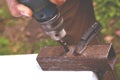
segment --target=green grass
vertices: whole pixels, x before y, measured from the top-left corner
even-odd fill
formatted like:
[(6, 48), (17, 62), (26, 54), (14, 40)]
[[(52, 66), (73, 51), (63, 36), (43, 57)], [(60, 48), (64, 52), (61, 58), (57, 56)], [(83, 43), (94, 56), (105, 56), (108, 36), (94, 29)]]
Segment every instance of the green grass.
[(30, 54), (37, 53), (38, 53), (40, 49), (46, 46), (55, 46), (60, 44), (58, 43), (57, 42), (50, 39), (43, 39), (39, 41), (34, 43), (30, 43), (25, 41), (21, 42), (20, 41), (18, 42), (13, 43), (12, 41), (12, 43), (9, 41), (10, 40), (4, 37), (0, 37), (0, 55), (4, 55), (19, 54), (27, 54), (32, 53)]
[(0, 37), (0, 55), (12, 54), (12, 51), (10, 49), (10, 43), (9, 39), (8, 39), (5, 37)]
[(115, 68), (115, 70), (119, 79), (120, 80), (120, 54), (118, 54), (117, 57), (117, 62)]

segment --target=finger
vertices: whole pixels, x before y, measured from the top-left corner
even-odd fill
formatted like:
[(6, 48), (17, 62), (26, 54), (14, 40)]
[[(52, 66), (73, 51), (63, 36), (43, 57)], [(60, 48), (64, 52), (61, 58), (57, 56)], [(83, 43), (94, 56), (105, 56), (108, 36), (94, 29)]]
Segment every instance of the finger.
[(22, 4), (18, 4), (17, 7), (18, 11), (19, 9), (20, 14), (27, 17), (31, 17), (32, 15), (32, 10), (31, 9), (27, 7)]
[(10, 7), (10, 11), (12, 16), (16, 17), (20, 17), (21, 15), (19, 11), (16, 7)]
[(65, 0), (50, 0), (51, 2), (59, 6), (65, 3), (67, 1)]
[(17, 4), (16, 0), (6, 0), (6, 1), (8, 5), (8, 7), (10, 11), (12, 16), (17, 17), (21, 16), (20, 15), (19, 11), (16, 6), (18, 3)]

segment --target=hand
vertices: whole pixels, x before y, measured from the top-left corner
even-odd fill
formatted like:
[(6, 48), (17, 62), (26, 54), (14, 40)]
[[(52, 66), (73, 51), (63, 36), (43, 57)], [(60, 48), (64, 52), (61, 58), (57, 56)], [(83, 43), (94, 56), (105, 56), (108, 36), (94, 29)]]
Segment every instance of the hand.
[(65, 3), (67, 1), (65, 0), (50, 0), (51, 2), (59, 6)]
[[(17, 17), (19, 17), (23, 15), (24, 16), (31, 17), (32, 15), (32, 10), (22, 4), (20, 4), (16, 1), (18, 0), (6, 0), (7, 3), (10, 11), (12, 15), (12, 16)], [(50, 0), (51, 2), (59, 6), (66, 2), (66, 0)]]

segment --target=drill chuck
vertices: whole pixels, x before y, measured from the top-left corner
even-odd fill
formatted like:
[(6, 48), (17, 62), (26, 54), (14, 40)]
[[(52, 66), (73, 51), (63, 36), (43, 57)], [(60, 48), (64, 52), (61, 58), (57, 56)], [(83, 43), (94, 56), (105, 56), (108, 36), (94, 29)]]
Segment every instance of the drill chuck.
[(63, 38), (66, 34), (65, 29), (64, 31), (63, 21), (64, 23), (62, 16), (61, 18), (60, 13), (57, 14), (51, 19), (47, 21), (43, 22), (41, 22), (41, 26), (42, 28), (46, 33), (48, 35), (54, 40), (58, 40), (57, 41)]

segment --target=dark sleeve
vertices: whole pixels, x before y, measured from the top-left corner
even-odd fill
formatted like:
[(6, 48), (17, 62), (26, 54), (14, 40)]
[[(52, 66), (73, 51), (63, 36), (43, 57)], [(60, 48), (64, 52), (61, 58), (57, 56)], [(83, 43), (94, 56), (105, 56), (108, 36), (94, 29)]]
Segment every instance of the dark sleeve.
[[(67, 37), (66, 36), (65, 41), (67, 41), (69, 45), (78, 43), (83, 32), (91, 25), (96, 21), (93, 8), (92, 4), (92, 0), (67, 0), (67, 2), (61, 7), (60, 8), (61, 15), (64, 17), (64, 25), (66, 30), (69, 37)], [(94, 42), (96, 42), (95, 40)]]

